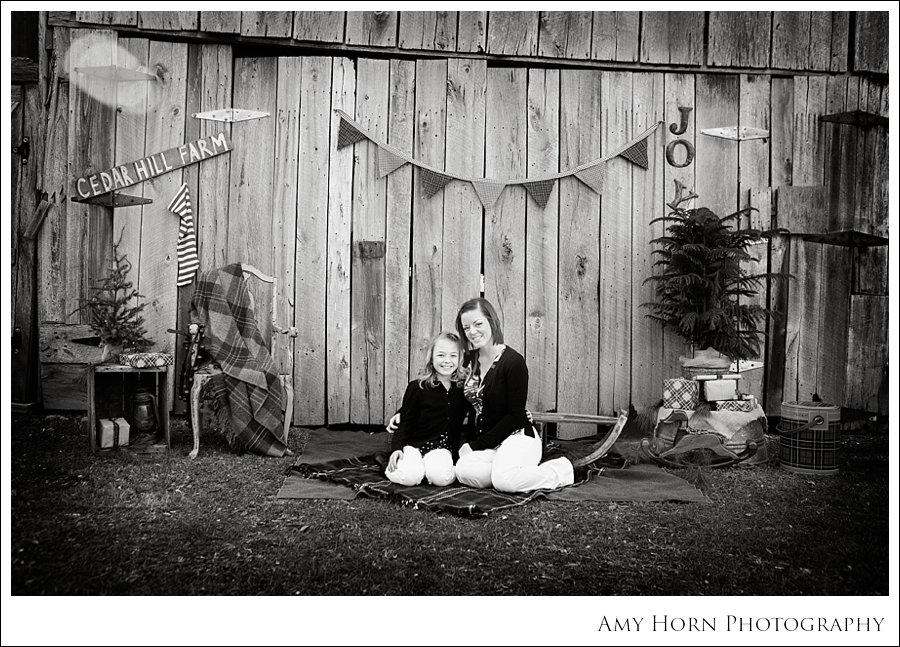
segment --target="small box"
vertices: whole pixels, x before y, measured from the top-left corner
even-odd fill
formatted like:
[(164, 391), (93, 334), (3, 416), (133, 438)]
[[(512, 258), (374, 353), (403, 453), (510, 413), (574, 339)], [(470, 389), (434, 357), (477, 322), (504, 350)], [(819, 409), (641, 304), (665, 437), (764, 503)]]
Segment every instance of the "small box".
[(699, 403), (699, 384), (694, 380), (676, 378), (674, 379), (665, 379), (663, 383), (663, 407), (673, 409), (679, 409), (692, 410), (696, 409)]
[(103, 449), (116, 448), (128, 445), (130, 428), (129, 424), (123, 417), (117, 418), (103, 418), (98, 421), (98, 446)]
[(174, 361), (173, 355), (166, 353), (153, 352), (151, 353), (141, 353), (121, 354), (119, 358), (120, 364), (130, 366), (141, 369), (143, 368), (160, 367), (172, 365)]
[(738, 382), (740, 379), (740, 375), (725, 375), (720, 378), (704, 380), (703, 382), (704, 396), (706, 400), (711, 402), (725, 400), (736, 400), (738, 396)]
[(731, 400), (716, 401), (716, 410), (721, 411), (752, 412), (758, 405), (755, 396), (751, 395), (743, 395), (739, 398), (741, 399)]

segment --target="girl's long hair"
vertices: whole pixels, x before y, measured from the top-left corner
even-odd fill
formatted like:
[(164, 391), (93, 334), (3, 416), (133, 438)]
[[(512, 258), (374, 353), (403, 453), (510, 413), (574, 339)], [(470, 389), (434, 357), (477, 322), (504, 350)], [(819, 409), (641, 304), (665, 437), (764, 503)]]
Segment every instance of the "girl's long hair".
[(433, 352), (437, 342), (442, 339), (446, 339), (457, 345), (459, 352), (459, 361), (457, 369), (451, 376), (451, 381), (456, 382), (461, 381), (461, 371), (464, 349), (459, 337), (455, 332), (449, 331), (442, 331), (432, 339), (427, 350), (426, 362), (424, 367), (419, 373), (418, 380), (420, 387), (424, 388), (426, 384), (433, 387), (439, 385), (439, 380), (437, 372), (433, 364)]

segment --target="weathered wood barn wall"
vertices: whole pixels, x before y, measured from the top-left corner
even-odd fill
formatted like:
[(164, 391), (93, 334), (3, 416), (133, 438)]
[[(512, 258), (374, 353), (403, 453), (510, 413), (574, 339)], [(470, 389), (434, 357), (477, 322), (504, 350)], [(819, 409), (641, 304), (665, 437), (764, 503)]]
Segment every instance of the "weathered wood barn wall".
[[(175, 288), (178, 219), (165, 208), (183, 180), (192, 190), (202, 269), (243, 261), (278, 277), (278, 323), (299, 328), (299, 338), (279, 340), (276, 358), (295, 378), (294, 424), (381, 423), (393, 412), (433, 333), (450, 326), (460, 303), (482, 291), (502, 312), (507, 342), (523, 352), (531, 372), (529, 404), (533, 409), (609, 413), (632, 403), (640, 409), (659, 398), (662, 378), (676, 375), (684, 344), (646, 319), (639, 304), (650, 298), (651, 240), (664, 230), (649, 220), (664, 215), (676, 178), (700, 195), (697, 204), (727, 214), (751, 203), (759, 208), (750, 225), (788, 227), (794, 234), (849, 230), (887, 236), (887, 127), (820, 122), (823, 115), (859, 110), (887, 117), (887, 13), (844, 12), (41, 12), (39, 65), (33, 81), (24, 82), (12, 130), (32, 136), (31, 160), (15, 174), (13, 311), (27, 350), (40, 324), (81, 321), (73, 310), (104, 271), (115, 238), (133, 263), (135, 284), (148, 301), (148, 330), (173, 351), (178, 344), (166, 330), (184, 322), (192, 288)], [(793, 272), (797, 279), (758, 297), (783, 311), (765, 345), (767, 410), (777, 415), (781, 401), (819, 397), (849, 408), (877, 412), (887, 377), (887, 249), (833, 246), (785, 235), (755, 247), (762, 267)], [(495, 209), (485, 211), (469, 183), (453, 182), (430, 198), (424, 196), (418, 171), (408, 165), (380, 180), (375, 173), (376, 145), (365, 141), (337, 150), (337, 109), (343, 109), (380, 139), (435, 167), (476, 177), (519, 178), (566, 170), (604, 155), (660, 120), (666, 123), (649, 140), (649, 170), (613, 159), (602, 195), (569, 176), (560, 180), (544, 210), (519, 185), (506, 188)], [(222, 131), (234, 142), (234, 151), (142, 183), (125, 192), (154, 200), (150, 205), (113, 209), (72, 202), (71, 180)], [(156, 81), (113, 83), (74, 70), (88, 65), (139, 68), (157, 75)], [(271, 117), (232, 124), (195, 119), (193, 113), (228, 107), (264, 111)], [(769, 138), (738, 142), (701, 135), (703, 128), (742, 126), (769, 130)], [(697, 150), (693, 164), (678, 168), (665, 162), (665, 146), (680, 138)], [(16, 355), (13, 369), (37, 375), (32, 353)], [(680, 121), (679, 107), (693, 108), (683, 135), (668, 130)], [(26, 234), (40, 205), (47, 215), (33, 239)], [(25, 401), (31, 378), (14, 396)]]

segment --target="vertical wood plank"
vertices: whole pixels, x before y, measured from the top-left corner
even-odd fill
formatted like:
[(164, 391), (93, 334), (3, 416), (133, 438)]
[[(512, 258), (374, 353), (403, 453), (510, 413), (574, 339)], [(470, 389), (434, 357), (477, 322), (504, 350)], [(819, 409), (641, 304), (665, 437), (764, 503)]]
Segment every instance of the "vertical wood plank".
[(715, 67), (749, 67), (762, 68), (769, 66), (771, 33), (771, 12), (721, 12), (713, 11), (709, 13), (708, 64)]
[[(556, 410), (558, 298), (559, 289), (558, 259), (559, 249), (559, 188), (557, 183), (543, 209), (530, 197), (526, 197), (526, 219), (525, 298), (526, 320), (524, 356), (530, 371), (528, 407), (535, 411)], [(559, 171), (560, 93), (559, 70), (530, 69), (528, 83), (528, 116), (527, 177), (534, 177)]]
[[(596, 380), (598, 373), (600, 332), (598, 296), (600, 273), (600, 196), (572, 175), (558, 180), (560, 219), (559, 234), (558, 368), (557, 401), (559, 411), (591, 414), (597, 413), (598, 391)], [(584, 128), (583, 124), (599, 123), (607, 108), (601, 108), (601, 73), (597, 71), (577, 70), (561, 70), (560, 75), (560, 169), (572, 169), (585, 162), (602, 156), (601, 139), (602, 128)], [(576, 435), (583, 432), (593, 433), (596, 429), (584, 427), (560, 430), (560, 435)]]
[[(680, 139), (686, 141), (696, 150), (696, 121), (695, 74), (665, 74), (665, 123), (661, 128), (665, 136), (665, 140), (670, 143)], [(695, 171), (697, 164), (696, 159), (684, 167), (672, 166), (666, 162), (664, 174), (664, 202), (657, 207), (665, 214), (670, 213), (667, 204), (675, 197), (675, 180), (681, 182), (690, 193), (695, 187)], [(686, 342), (674, 331), (668, 328), (663, 331), (663, 369), (667, 378), (681, 375), (682, 368), (679, 359), (685, 352)], [(690, 108), (685, 132), (677, 135), (671, 132), (671, 127), (679, 128), (681, 121), (680, 107)], [(676, 163), (684, 163), (688, 157), (683, 145), (678, 144), (673, 151)], [(689, 201), (681, 204), (685, 207), (695, 207), (694, 203)], [(667, 228), (668, 220), (660, 225)]]
[[(633, 206), (632, 191), (635, 166), (624, 158), (618, 157), (608, 161), (600, 214), (599, 303), (599, 379), (598, 408), (601, 413), (611, 414), (630, 404), (632, 333), (632, 256), (634, 252), (632, 233)], [(601, 93), (604, 109), (601, 114), (600, 129), (606, 151), (617, 147), (635, 136), (632, 74), (625, 72), (605, 72), (603, 76)]]
[(294, 11), (293, 16), (293, 39), (327, 43), (341, 43), (344, 38), (345, 12), (339, 11)]
[(521, 12), (495, 11), (488, 14), (487, 52), (493, 54), (500, 54), (524, 56), (532, 56), (537, 55), (539, 12), (533, 11)]
[[(469, 182), (452, 182), (444, 188), (443, 253), (441, 320), (444, 328), (452, 329), (459, 306), (467, 300), (479, 296), (481, 262), (483, 207), (473, 187)], [(462, 59), (449, 59), (448, 64), (446, 131), (446, 171), (463, 176), (482, 177), (485, 173), (485, 115), (487, 75), (486, 61)]]
[[(326, 281), (326, 347), (328, 351), (326, 367), (327, 399), (327, 420), (329, 424), (349, 422), (351, 353), (350, 344), (350, 296), (352, 173), (354, 147), (347, 147), (337, 150), (339, 116), (332, 114), (331, 123), (328, 211), (328, 257)], [(356, 77), (353, 62), (346, 58), (334, 58), (333, 63), (331, 101), (331, 109), (340, 109), (353, 116), (355, 107), (355, 83)]]
[(888, 74), (889, 51), (889, 13), (884, 11), (858, 11), (856, 15), (856, 26), (853, 70), (858, 71)]
[[(222, 266), (237, 259), (229, 259), (228, 249), (232, 153), (211, 158), (198, 165), (198, 189), (195, 201), (196, 230), (198, 239), (198, 254), (201, 270), (208, 270)], [(199, 112), (207, 111), (232, 106), (233, 78), (233, 55), (231, 46), (204, 44), (201, 48), (200, 101)], [(199, 122), (199, 137), (207, 137), (223, 132), (232, 138), (232, 124), (194, 118), (190, 118)]]
[[(787, 331), (785, 385), (786, 392), (796, 387), (796, 397), (801, 400), (808, 400), (818, 390), (817, 377), (819, 342), (818, 327), (821, 300), (822, 244), (792, 239), (791, 272), (796, 278), (792, 287), (788, 316)], [(820, 186), (824, 180), (824, 141), (818, 117), (824, 114), (826, 95), (825, 79), (821, 77), (794, 77), (794, 90), (793, 182), (795, 186)], [(808, 221), (791, 231), (821, 231), (827, 222), (827, 214), (820, 208), (807, 211)], [(781, 202), (779, 198), (779, 218), (781, 218)]]
[[(631, 385), (628, 397), (620, 396), (617, 402), (620, 409), (626, 400), (639, 406), (650, 406), (660, 397), (663, 378), (669, 377), (663, 370), (664, 344), (662, 330), (658, 323), (647, 319), (640, 304), (654, 299), (654, 286), (643, 281), (654, 274), (651, 240), (664, 234), (664, 225), (660, 221), (651, 225), (650, 221), (665, 214), (663, 186), (665, 131), (661, 128), (648, 139), (648, 169), (633, 168), (632, 185), (633, 202), (631, 232), (632, 241), (631, 314)], [(665, 91), (663, 74), (633, 74), (634, 119), (633, 130), (636, 134), (642, 132), (665, 117)]]
[[(780, 416), (781, 402), (796, 399), (796, 389), (792, 395), (785, 390), (786, 347), (788, 310), (792, 281), (774, 282), (769, 293), (769, 308), (775, 315), (770, 322), (765, 371), (765, 410), (768, 415)], [(783, 187), (790, 184), (792, 175), (793, 108), (793, 78), (773, 78), (771, 84), (772, 107), (770, 153), (770, 182), (773, 187)], [(774, 235), (770, 240), (769, 268), (774, 272), (790, 273), (790, 236)], [(773, 225), (782, 226), (780, 214), (775, 214)], [(778, 199), (782, 189), (778, 189)]]
[[(146, 149), (147, 104), (150, 82), (122, 84), (118, 89), (116, 120), (115, 163), (122, 163), (136, 160), (158, 151)], [(127, 255), (132, 267), (130, 278), (140, 292), (141, 242), (144, 205), (113, 210), (113, 241), (119, 241), (119, 253)], [(129, 39), (118, 40), (119, 52), (127, 52), (131, 58), (131, 68), (142, 67), (149, 70), (149, 41), (145, 39)], [(145, 182), (140, 182), (123, 193), (139, 197), (144, 197)], [(148, 216), (152, 205), (147, 205)]]
[[(170, 352), (175, 351), (169, 328), (175, 327), (177, 320), (177, 262), (176, 251), (179, 217), (165, 208), (182, 184), (182, 171), (173, 171), (144, 182), (144, 196), (153, 200), (152, 204), (145, 205), (141, 225), (141, 259), (139, 286), (147, 305), (143, 312), (148, 337), (154, 341), (156, 348)], [(187, 44), (151, 41), (149, 48), (149, 68), (160, 79), (149, 87), (145, 140), (148, 155), (180, 145), (184, 143), (187, 69)], [(168, 405), (171, 410), (174, 391), (174, 372), (168, 372)]]
[[(273, 209), (274, 171), (274, 145), (277, 83), (277, 59), (268, 57), (235, 58), (233, 94), (234, 105), (268, 113), (268, 117), (240, 122), (240, 128), (234, 127), (232, 133), (233, 150), (230, 154), (231, 160), (228, 223), (227, 263), (247, 263), (267, 274), (273, 274), (274, 260), (271, 224)], [(248, 287), (253, 295), (259, 322), (264, 320), (258, 314), (271, 305), (269, 297), (257, 281), (249, 281)], [(260, 327), (265, 340), (272, 330), (268, 324)]]
[[(385, 418), (399, 410), (406, 384), (410, 378), (409, 370), (410, 330), (410, 289), (411, 259), (410, 240), (412, 216), (412, 165), (407, 164), (387, 176), (387, 212), (385, 274)], [(409, 154), (413, 153), (413, 132), (415, 108), (415, 62), (395, 59), (391, 61), (390, 80), (388, 143), (396, 148)]]
[[(352, 365), (351, 370), (350, 421), (362, 424), (379, 424), (383, 421), (384, 325), (384, 247), (386, 223), (386, 178), (377, 178), (377, 145), (364, 141), (356, 145), (353, 184), (351, 299), (351, 328), (350, 333)], [(356, 113), (359, 123), (379, 141), (386, 141), (388, 131), (389, 61), (360, 58), (357, 64)]]
[(883, 413), (884, 404), (879, 401), (879, 393), (882, 388), (882, 380), (886, 378), (885, 366), (888, 360), (888, 338), (886, 333), (888, 326), (889, 298), (885, 296), (865, 295), (851, 295), (850, 300), (850, 316), (846, 384), (846, 393), (842, 406), (865, 411)]
[(847, 71), (848, 57), (849, 21), (849, 12), (843, 11), (830, 12), (832, 17), (831, 46), (830, 49), (830, 70), (834, 72), (842, 72)]
[[(809, 65), (810, 45), (810, 12), (795, 11), (773, 12), (771, 55), (771, 66), (777, 68), (800, 70), (808, 69)], [(825, 42), (830, 43), (830, 29)]]
[[(295, 341), (294, 396), (295, 423), (303, 425), (323, 425), (326, 421), (326, 364), (328, 360), (326, 304), (327, 296), (325, 267), (330, 258), (327, 247), (321, 243), (328, 240), (329, 168), (332, 148), (330, 142), (332, 115), (331, 107), (332, 61), (330, 57), (310, 57), (303, 58), (301, 69), (299, 113), (300, 144), (298, 162), (297, 218), (294, 304), (296, 308), (296, 324), (299, 334)], [(342, 149), (341, 156), (349, 153)]]
[(231, 11), (200, 11), (200, 30), (206, 32), (229, 33), (239, 33), (241, 28), (241, 12)]
[(831, 69), (832, 54), (833, 24), (836, 24), (832, 17), (835, 12), (819, 11), (812, 11), (810, 15), (810, 32), (808, 62), (808, 69), (816, 71), (827, 71)]
[[(738, 192), (739, 202), (735, 207), (740, 208), (747, 206), (748, 190), (770, 186), (769, 170), (770, 148), (768, 139), (756, 139), (738, 142), (739, 188)], [(770, 131), (770, 113), (771, 77), (763, 75), (740, 75), (739, 86), (739, 115), (738, 122), (741, 127), (757, 128)], [(748, 219), (756, 217), (752, 214), (742, 219), (741, 228), (753, 227)]]
[(455, 51), (457, 40), (457, 12), (439, 11), (402, 11), (399, 15), (399, 35), (398, 46), (402, 49), (418, 49), (448, 51)]
[[(114, 114), (117, 90), (115, 83), (76, 71), (76, 68), (116, 65), (116, 32), (105, 30), (71, 30), (71, 44), (69, 52), (69, 104), (70, 110), (68, 147), (69, 151), (69, 178), (80, 177), (109, 168), (112, 164), (115, 150)], [(65, 270), (67, 321), (71, 323), (89, 323), (88, 311), (73, 312), (90, 293), (89, 287), (106, 274), (112, 249), (112, 214), (110, 208), (74, 203), (67, 204)]]
[(458, 18), (457, 51), (462, 52), (485, 52), (487, 32), (486, 26), (488, 13), (485, 11), (460, 11)]
[(37, 85), (27, 85), (22, 88), (22, 103), (16, 111), (22, 119), (14, 118), (13, 141), (19, 143), (24, 135), (33, 138), (32, 156), (28, 164), (22, 164), (17, 157), (13, 158), (11, 173), (14, 183), (11, 197), (14, 205), (11, 216), (14, 246), (12, 260), (14, 265), (10, 278), (10, 287), (12, 295), (12, 318), (13, 332), (18, 331), (21, 340), (18, 350), (11, 353), (12, 397), (13, 402), (36, 402), (38, 398), (38, 328), (37, 323), (36, 240), (25, 235), (37, 210), (38, 194), (36, 190), (43, 144), (40, 91)]
[(591, 55), (592, 39), (591, 40), (592, 12), (554, 11), (549, 12), (541, 12), (538, 37), (538, 55), (555, 58), (574, 59), (589, 59)]
[(594, 60), (636, 61), (638, 56), (640, 12), (593, 12), (593, 19), (591, 57)]
[[(416, 169), (413, 196), (412, 247), (412, 299), (410, 333), (410, 376), (416, 375), (423, 366), (429, 340), (443, 327), (441, 315), (442, 291), (443, 243), (442, 239), (444, 191), (440, 190), (431, 197), (425, 196), (421, 169)], [(416, 64), (414, 158), (440, 170), (445, 157), (446, 139), (446, 106), (447, 60), (418, 60)]]
[[(521, 215), (525, 212), (525, 191), (508, 187), (502, 193), (493, 209), (486, 209), (484, 228), (484, 252), (485, 296), (495, 307), (502, 322), (505, 343), (520, 351), (524, 349), (525, 309), (524, 277), (525, 271), (525, 222)], [(486, 101), (485, 176), (494, 178), (524, 177), (526, 173), (527, 125), (527, 70), (523, 68), (489, 69)]]
[(646, 11), (641, 14), (642, 19), (640, 53), (641, 62), (703, 65), (705, 12)]
[(68, 159), (69, 112), (69, 78), (64, 53), (68, 51), (69, 29), (53, 29), (54, 54), (50, 59), (48, 102), (45, 106), (45, 152), (42, 162), (41, 187), (51, 205), (37, 238), (38, 272), (38, 321), (43, 322), (47, 321), (64, 322), (74, 305), (67, 306), (66, 254), (67, 250), (66, 239), (69, 176)]
[[(736, 142), (716, 137), (698, 134), (696, 142), (696, 192), (699, 196), (697, 206), (705, 206), (721, 216), (732, 214), (737, 206), (738, 152)], [(739, 77), (729, 76), (698, 75), (696, 79), (696, 128), (699, 133), (708, 128), (737, 125), (739, 116)]]
[(393, 47), (397, 45), (397, 23), (398, 19), (397, 12), (387, 11), (362, 12), (358, 11), (348, 11), (346, 26), (346, 44), (354, 44)]
[(168, 30), (193, 30), (197, 29), (199, 20), (198, 12), (182, 11), (140, 11), (138, 14), (138, 26), (145, 29)]
[(287, 11), (242, 11), (241, 16), (241, 26), (240, 31), (241, 35), (248, 36), (276, 38), (282, 38), (291, 37), (293, 32), (293, 12)]
[[(273, 203), (271, 222), (271, 237), (273, 249), (273, 274), (276, 278), (276, 323), (285, 329), (295, 325), (295, 299), (296, 287), (295, 263), (297, 244), (298, 213), (300, 209), (298, 157), (301, 143), (300, 120), (300, 108), (302, 99), (303, 59), (296, 57), (280, 57), (277, 61), (277, 78), (274, 119), (274, 162)], [(273, 333), (271, 345), (272, 357), (280, 375), (293, 376), (295, 339), (285, 335)]]

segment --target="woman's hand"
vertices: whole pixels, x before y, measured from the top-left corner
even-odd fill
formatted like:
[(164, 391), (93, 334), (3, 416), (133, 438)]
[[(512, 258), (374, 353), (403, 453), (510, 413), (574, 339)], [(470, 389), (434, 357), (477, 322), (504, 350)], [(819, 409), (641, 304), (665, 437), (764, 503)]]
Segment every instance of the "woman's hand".
[(470, 443), (464, 443), (459, 449), (458, 454), (460, 458), (473, 451), (469, 444)]
[(386, 472), (392, 472), (397, 469), (398, 463), (401, 458), (402, 458), (403, 454), (403, 450), (395, 450), (390, 456), (388, 464), (386, 468)]
[(387, 433), (392, 433), (396, 432), (399, 426), (400, 420), (400, 414), (399, 412), (393, 415), (386, 427)]

